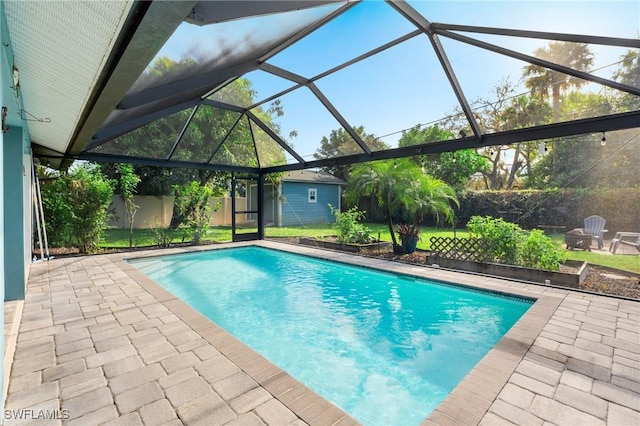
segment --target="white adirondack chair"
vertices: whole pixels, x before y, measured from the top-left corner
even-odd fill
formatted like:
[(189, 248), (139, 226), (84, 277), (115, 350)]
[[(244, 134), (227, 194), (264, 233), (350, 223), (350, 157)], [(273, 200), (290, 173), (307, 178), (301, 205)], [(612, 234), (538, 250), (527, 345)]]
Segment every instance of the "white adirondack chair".
[(606, 220), (600, 216), (594, 215), (584, 218), (584, 228), (586, 233), (592, 236), (592, 239), (597, 241), (599, 251), (603, 248), (603, 239), (604, 229), (606, 224)]

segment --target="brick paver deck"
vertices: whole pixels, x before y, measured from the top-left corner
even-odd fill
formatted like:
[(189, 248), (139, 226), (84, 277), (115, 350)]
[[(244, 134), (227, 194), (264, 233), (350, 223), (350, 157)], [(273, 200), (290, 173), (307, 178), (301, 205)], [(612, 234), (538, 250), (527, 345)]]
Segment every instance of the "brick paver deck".
[[(274, 425), (293, 424), (346, 425), (358, 422), (155, 284), (123, 260), (132, 257), (183, 252), (183, 248), (159, 251), (56, 259), (32, 265), (15, 348), (4, 415), (6, 424), (135, 425), (191, 424)], [(264, 241), (258, 244), (389, 270), (536, 298), (536, 303), (423, 423), (451, 425), (461, 424), (584, 425), (595, 424), (640, 425), (640, 302), (625, 300), (446, 271)], [(32, 419), (36, 414), (58, 417), (52, 420)]]

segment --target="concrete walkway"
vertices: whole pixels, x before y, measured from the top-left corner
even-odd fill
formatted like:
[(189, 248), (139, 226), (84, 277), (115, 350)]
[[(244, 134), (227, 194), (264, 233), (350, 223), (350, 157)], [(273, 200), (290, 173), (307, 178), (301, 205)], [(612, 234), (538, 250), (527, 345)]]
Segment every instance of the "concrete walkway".
[[(5, 424), (136, 425), (189, 424), (278, 425), (291, 424), (345, 425), (358, 423), (341, 410), (325, 400), (142, 275), (123, 259), (133, 257), (184, 252), (184, 248), (170, 250), (56, 259), (32, 265), (17, 338), (4, 414)], [(259, 245), (498, 291), (537, 299), (536, 303), (426, 420), (423, 424), (621, 425), (640, 425), (640, 302), (560, 290), (332, 252), (262, 241)], [(206, 250), (222, 248), (229, 245), (206, 246)]]

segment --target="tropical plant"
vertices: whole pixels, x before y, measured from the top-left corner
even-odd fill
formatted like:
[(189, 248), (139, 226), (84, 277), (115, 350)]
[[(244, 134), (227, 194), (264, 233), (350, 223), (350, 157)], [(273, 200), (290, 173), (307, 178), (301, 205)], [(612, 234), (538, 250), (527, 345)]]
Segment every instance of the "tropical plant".
[(399, 159), (367, 163), (354, 166), (347, 186), (346, 199), (355, 202), (362, 196), (374, 196), (386, 212), (386, 218), (395, 251), (406, 251), (407, 241), (403, 239), (403, 245), (406, 249), (401, 250), (396, 238), (393, 219), (400, 209), (404, 209), (413, 227), (419, 229), (420, 222), (428, 215), (432, 215), (439, 221), (453, 222), (454, 214), (451, 204), (458, 204), (454, 190), (441, 180), (423, 174), (419, 166), (407, 159)]
[(397, 231), (402, 243), (400, 253), (410, 253), (415, 251), (417, 242), (420, 240), (420, 226), (416, 224), (399, 223), (396, 227), (396, 231)]
[(353, 207), (343, 213), (329, 204), (329, 207), (336, 220), (332, 227), (337, 231), (337, 238), (340, 243), (361, 244), (366, 244), (376, 240), (371, 235), (371, 230), (361, 223), (365, 216), (366, 212), (357, 210), (357, 207)]
[(398, 245), (393, 222), (394, 214), (401, 204), (406, 203), (402, 189), (406, 184), (415, 180), (422, 174), (419, 168), (413, 163), (406, 159), (390, 160), (358, 164), (352, 167), (345, 194), (346, 200), (355, 203), (363, 196), (370, 196), (375, 197), (378, 203), (385, 211), (385, 215), (388, 227), (394, 247)]
[(426, 216), (430, 216), (435, 218), (438, 224), (447, 223), (452, 224), (454, 219), (455, 214), (452, 205), (459, 207), (459, 203), (454, 189), (441, 180), (422, 173), (417, 181), (412, 182), (407, 189), (407, 194), (403, 198), (405, 201), (405, 207), (409, 212), (413, 214), (413, 223), (418, 226)]
[[(550, 91), (553, 106), (554, 122), (558, 122), (560, 111), (560, 97), (562, 92), (572, 87), (579, 88), (588, 82), (579, 78), (534, 64), (530, 64), (524, 67), (522, 75), (525, 80), (526, 87), (530, 89), (533, 95), (537, 95), (543, 100), (548, 98)], [(538, 48), (534, 52), (534, 56), (544, 60), (571, 68), (578, 71), (588, 72), (593, 64), (593, 55), (586, 43), (551, 41), (548, 46)]]

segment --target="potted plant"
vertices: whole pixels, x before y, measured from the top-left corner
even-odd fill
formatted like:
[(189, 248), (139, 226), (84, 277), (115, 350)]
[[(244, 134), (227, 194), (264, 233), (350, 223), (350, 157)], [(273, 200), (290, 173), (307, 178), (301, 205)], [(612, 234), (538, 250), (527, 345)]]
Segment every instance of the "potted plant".
[[(353, 167), (347, 186), (346, 199), (351, 202), (355, 203), (363, 196), (374, 196), (377, 200), (379, 205), (385, 209), (385, 214), (395, 254), (412, 253), (418, 240), (419, 226), (425, 216), (433, 216), (439, 221), (451, 222), (454, 217), (452, 204), (458, 206), (458, 201), (454, 190), (441, 180), (425, 174), (418, 165), (407, 159), (399, 159), (359, 164)], [(412, 225), (394, 226), (392, 218), (397, 211), (403, 208), (411, 219)], [(406, 226), (407, 239), (402, 238), (402, 246), (396, 239), (396, 231), (402, 236)]]
[(397, 233), (399, 234), (401, 241), (401, 245), (393, 250), (397, 252), (401, 250), (401, 254), (406, 254), (414, 252), (416, 250), (417, 244), (420, 239), (420, 234), (419, 236), (420, 229), (419, 225), (415, 224), (406, 224), (402, 223), (397, 225)]

